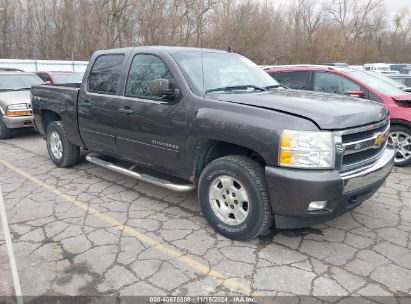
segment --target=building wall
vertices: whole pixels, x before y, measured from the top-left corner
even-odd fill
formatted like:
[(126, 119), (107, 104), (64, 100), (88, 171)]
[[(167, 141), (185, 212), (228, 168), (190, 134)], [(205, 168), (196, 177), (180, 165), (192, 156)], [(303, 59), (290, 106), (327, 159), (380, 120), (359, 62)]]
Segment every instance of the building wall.
[(88, 62), (86, 61), (72, 61), (50, 60), (45, 60), (23, 59), (0, 59), (0, 68), (15, 68), (20, 69), (27, 72), (48, 71), (71, 71), (80, 73), (84, 73), (86, 69)]

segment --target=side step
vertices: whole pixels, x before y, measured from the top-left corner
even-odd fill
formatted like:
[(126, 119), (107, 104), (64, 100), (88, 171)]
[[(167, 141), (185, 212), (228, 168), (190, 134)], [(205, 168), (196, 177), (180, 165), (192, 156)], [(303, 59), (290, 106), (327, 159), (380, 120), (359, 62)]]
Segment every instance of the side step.
[(92, 153), (86, 155), (86, 160), (92, 163), (97, 165), (108, 169), (143, 181), (149, 183), (171, 190), (179, 192), (186, 192), (194, 190), (197, 186), (194, 184), (179, 184), (160, 178), (156, 177), (146, 174), (137, 172), (132, 170), (135, 166), (132, 166), (128, 169), (119, 166), (107, 161), (101, 159), (98, 154)]

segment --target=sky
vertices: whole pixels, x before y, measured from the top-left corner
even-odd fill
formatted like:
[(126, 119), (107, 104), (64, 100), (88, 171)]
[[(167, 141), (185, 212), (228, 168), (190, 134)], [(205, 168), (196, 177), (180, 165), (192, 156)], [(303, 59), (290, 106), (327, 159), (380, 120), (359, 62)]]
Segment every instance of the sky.
[(411, 0), (385, 0), (385, 5), (388, 11), (391, 15), (395, 14), (396, 12), (404, 7), (408, 7), (411, 13)]

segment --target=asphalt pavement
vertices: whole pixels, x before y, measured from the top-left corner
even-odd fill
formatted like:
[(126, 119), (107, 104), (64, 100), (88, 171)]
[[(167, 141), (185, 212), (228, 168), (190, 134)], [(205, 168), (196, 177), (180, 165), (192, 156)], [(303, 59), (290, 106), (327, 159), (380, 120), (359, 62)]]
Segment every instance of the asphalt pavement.
[[(66, 169), (56, 168), (49, 158), (44, 140), (36, 133), (25, 130), (12, 139), (0, 142), (0, 178), (23, 295), (31, 296), (52, 295), (148, 295), (265, 295), (274, 296), (301, 295), (341, 297), (348, 296), (388, 296), (376, 301), (399, 303), (391, 296), (403, 296), (411, 294), (411, 167), (394, 169), (385, 184), (376, 195), (351, 212), (333, 221), (300, 230), (272, 230), (268, 235), (246, 242), (228, 240), (215, 232), (202, 216), (195, 193), (175, 193), (104, 169), (84, 161), (72, 168)], [(0, 230), (0, 296), (14, 295), (4, 238)]]

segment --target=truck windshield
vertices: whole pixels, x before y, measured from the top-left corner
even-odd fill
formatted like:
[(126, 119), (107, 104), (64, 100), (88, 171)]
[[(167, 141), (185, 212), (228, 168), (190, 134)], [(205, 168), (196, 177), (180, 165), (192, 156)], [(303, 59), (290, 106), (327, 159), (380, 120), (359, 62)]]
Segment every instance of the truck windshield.
[(396, 80), (394, 80), (388, 77), (383, 74), (377, 72), (371, 71), (366, 71), (364, 72), (385, 82), (390, 84), (402, 90), (406, 87), (400, 83)]
[(390, 97), (396, 96), (405, 95), (405, 92), (395, 86), (384, 81), (380, 79), (370, 75), (365, 72), (358, 71), (350, 72), (350, 76), (368, 86), (372, 88), (376, 91)]
[(193, 90), (200, 94), (225, 93), (230, 93), (259, 92), (280, 86), (275, 80), (250, 60), (240, 55), (232, 53), (205, 52), (177, 52), (173, 56)]
[(31, 89), (31, 86), (34, 85), (42, 84), (43, 82), (37, 75), (33, 74), (23, 74), (18, 73), (14, 74), (0, 74), (0, 92), (3, 91), (10, 91), (27, 90)]

